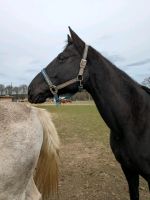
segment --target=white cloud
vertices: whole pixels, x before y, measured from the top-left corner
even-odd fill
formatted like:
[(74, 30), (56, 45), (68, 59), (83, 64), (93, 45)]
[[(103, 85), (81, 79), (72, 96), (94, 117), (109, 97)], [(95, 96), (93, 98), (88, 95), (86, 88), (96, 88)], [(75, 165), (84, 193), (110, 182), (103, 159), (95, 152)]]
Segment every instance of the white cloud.
[[(45, 0), (28, 0), (24, 1), (16, 0), (6, 0), (4, 1), (0, 0), (0, 74), (6, 74), (6, 76), (0, 76), (1, 83), (10, 84), (10, 82), (17, 84), (29, 83), (32, 78), (44, 67), (62, 50), (68, 31), (67, 27), (69, 25), (84, 39), (98, 50), (105, 53), (109, 57), (119, 66), (126, 66), (127, 64), (150, 58), (150, 14), (149, 10), (150, 4), (149, 0), (138, 1), (136, 0), (128, 1), (130, 0), (85, 0), (81, 1), (79, 0), (73, 1), (65, 0), (61, 1), (57, 0), (53, 1)], [(138, 74), (136, 67), (128, 68), (126, 71), (138, 81), (142, 81), (146, 76), (150, 76), (150, 73), (147, 62), (147, 65), (143, 65), (143, 69), (141, 73), (138, 69)]]

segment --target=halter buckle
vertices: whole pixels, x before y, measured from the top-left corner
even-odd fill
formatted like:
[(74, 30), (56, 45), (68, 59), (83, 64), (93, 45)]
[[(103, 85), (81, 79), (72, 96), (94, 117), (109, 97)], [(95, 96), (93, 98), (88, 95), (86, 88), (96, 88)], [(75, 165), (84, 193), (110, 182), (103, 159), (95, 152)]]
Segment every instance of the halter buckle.
[(78, 87), (80, 93), (83, 89), (83, 82), (82, 84), (83, 80), (83, 75), (78, 75), (77, 77), (77, 81), (79, 82), (79, 86)]
[(58, 92), (57, 86), (53, 85), (49, 87), (50, 90), (53, 95), (56, 95)]
[(87, 64), (87, 60), (82, 58), (80, 64), (80, 68), (85, 68), (86, 64)]

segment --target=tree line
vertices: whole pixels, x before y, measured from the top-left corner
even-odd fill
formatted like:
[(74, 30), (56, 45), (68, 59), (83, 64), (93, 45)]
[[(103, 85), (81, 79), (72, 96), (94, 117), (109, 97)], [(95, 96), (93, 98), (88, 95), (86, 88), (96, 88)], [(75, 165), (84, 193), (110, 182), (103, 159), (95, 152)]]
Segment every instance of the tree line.
[[(16, 98), (16, 99), (21, 98), (21, 99), (26, 98), (27, 98), (28, 90), (28, 86), (25, 84), (23, 84), (19, 86), (8, 85), (6, 86), (2, 84), (0, 84), (0, 96), (12, 96)], [(80, 92), (74, 95), (71, 99), (74, 100), (92, 100), (92, 98), (88, 92), (84, 91), (85, 92)], [(142, 85), (146, 86), (150, 88), (150, 77), (148, 77), (143, 80)]]
[(28, 90), (28, 86), (25, 84), (23, 84), (19, 86), (8, 85), (6, 86), (2, 84), (0, 84), (0, 96), (12, 96), (17, 99), (19, 98), (22, 99), (27, 98)]

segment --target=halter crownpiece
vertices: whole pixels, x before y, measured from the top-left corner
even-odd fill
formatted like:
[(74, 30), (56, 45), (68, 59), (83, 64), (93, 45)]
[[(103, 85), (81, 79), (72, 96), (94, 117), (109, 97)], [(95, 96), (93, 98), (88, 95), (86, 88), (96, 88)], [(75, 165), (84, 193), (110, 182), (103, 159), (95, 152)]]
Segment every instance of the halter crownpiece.
[(56, 101), (57, 103), (59, 100), (59, 98), (57, 92), (58, 94), (58, 90), (63, 88), (76, 82), (79, 82), (79, 90), (80, 92), (83, 88), (83, 75), (87, 62), (88, 47), (89, 47), (86, 43), (85, 46), (82, 59), (81, 59), (79, 72), (76, 78), (70, 80), (56, 86), (53, 84), (46, 72), (43, 68), (41, 72), (44, 78), (47, 83), (52, 94), (53, 94)]
[(83, 58), (81, 59), (79, 72), (77, 78), (77, 79), (79, 82), (79, 90), (80, 92), (83, 88), (83, 84), (82, 83), (83, 79), (83, 75), (87, 62), (88, 47), (89, 46), (85, 44), (85, 50), (84, 48)]

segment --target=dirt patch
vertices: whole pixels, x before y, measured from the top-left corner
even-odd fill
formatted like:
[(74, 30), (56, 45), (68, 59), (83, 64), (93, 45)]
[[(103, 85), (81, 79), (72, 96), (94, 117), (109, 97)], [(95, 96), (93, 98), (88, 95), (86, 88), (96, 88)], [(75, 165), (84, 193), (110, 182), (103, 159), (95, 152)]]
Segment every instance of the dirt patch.
[[(128, 194), (128, 190), (126, 182), (124, 176), (121, 171), (119, 164), (115, 160), (110, 149), (103, 145), (100, 145), (99, 142), (93, 142), (86, 140), (82, 140), (76, 136), (71, 138), (67, 134), (65, 138), (63, 134), (62, 140), (61, 157), (60, 184), (59, 187), (60, 190), (59, 193), (61, 200), (90, 200), (92, 199), (97, 200), (101, 199), (102, 200), (125, 200), (129, 199)], [(147, 200), (149, 196), (147, 187), (142, 184), (140, 191), (141, 195), (141, 199)]]
[[(127, 183), (121, 169), (119, 163), (115, 159), (109, 145), (109, 130), (106, 126), (102, 119), (100, 118), (99, 114), (94, 106), (63, 106), (58, 109), (54, 107), (46, 107), (52, 114), (54, 122), (56, 126), (61, 139), (61, 145), (60, 158), (61, 158), (60, 167), (59, 200), (129, 200), (128, 188)], [(148, 187), (145, 181), (142, 178), (140, 181), (140, 200), (149, 200), (150, 198)]]

